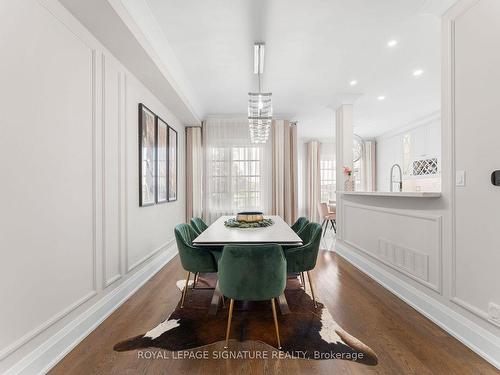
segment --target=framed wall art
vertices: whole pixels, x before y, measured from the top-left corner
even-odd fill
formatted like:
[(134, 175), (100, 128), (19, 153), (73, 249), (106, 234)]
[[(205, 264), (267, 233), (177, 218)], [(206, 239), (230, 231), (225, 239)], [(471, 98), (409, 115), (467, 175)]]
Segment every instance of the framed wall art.
[(169, 202), (177, 200), (177, 177), (178, 147), (178, 137), (177, 133), (174, 129), (169, 126), (168, 131), (168, 169), (168, 200)]
[(156, 165), (155, 161), (156, 157), (156, 115), (141, 103), (139, 106), (139, 200), (140, 206), (147, 206), (155, 204), (156, 198)]
[(157, 146), (156, 159), (156, 174), (157, 178), (156, 185), (157, 189), (156, 196), (156, 203), (164, 203), (168, 201), (168, 142), (169, 128), (168, 124), (158, 117), (157, 118), (157, 138), (156, 142)]

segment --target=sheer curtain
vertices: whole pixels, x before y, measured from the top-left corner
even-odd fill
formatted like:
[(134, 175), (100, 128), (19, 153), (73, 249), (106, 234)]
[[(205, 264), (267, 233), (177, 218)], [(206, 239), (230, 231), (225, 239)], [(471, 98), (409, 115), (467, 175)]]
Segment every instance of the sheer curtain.
[(316, 141), (311, 141), (307, 143), (307, 213), (309, 221), (319, 222), (318, 204), (321, 199), (321, 190), (320, 183), (321, 185), (320, 172), (320, 142)]
[(376, 190), (376, 141), (364, 141), (364, 147), (360, 163), (361, 186), (361, 190), (370, 192)]
[(193, 217), (202, 217), (202, 197), (203, 159), (202, 136), (201, 127), (186, 127), (186, 220), (188, 221)]
[(297, 128), (296, 123), (292, 123), (286, 120), (272, 120), (272, 137), (269, 141), (272, 145), (272, 213), (280, 216), (289, 224), (293, 224), (297, 218), (298, 210), (297, 153)]
[(252, 144), (249, 137), (248, 122), (246, 118), (226, 118), (222, 119), (208, 119), (203, 125), (203, 141), (205, 161), (204, 188), (204, 204), (203, 217), (210, 224), (222, 215), (233, 215), (240, 211), (255, 210), (269, 214), (271, 210), (271, 174), (272, 158), (270, 140), (265, 144)]

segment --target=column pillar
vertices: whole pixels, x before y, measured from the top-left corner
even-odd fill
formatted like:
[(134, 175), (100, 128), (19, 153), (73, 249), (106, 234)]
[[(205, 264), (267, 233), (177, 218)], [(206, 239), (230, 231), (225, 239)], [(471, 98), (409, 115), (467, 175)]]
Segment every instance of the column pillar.
[(343, 172), (343, 167), (345, 166), (353, 168), (353, 104), (342, 104), (335, 109), (335, 119), (336, 159), (336, 196), (337, 206), (336, 210), (337, 214), (337, 239), (341, 240), (343, 236), (342, 217), (342, 195), (340, 192), (344, 190), (344, 183), (347, 179)]

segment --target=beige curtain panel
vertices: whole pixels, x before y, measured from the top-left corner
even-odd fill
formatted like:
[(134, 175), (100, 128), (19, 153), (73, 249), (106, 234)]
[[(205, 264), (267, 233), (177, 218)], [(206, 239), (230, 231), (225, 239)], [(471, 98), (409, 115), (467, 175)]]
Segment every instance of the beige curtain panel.
[(273, 120), (272, 125), (272, 204), (272, 214), (279, 215), (289, 224), (293, 224), (297, 218), (298, 210), (298, 193), (297, 170), (297, 129), (296, 124), (288, 121), (278, 120)]
[(364, 141), (364, 147), (360, 165), (361, 173), (361, 190), (370, 192), (376, 190), (376, 141)]
[(319, 222), (318, 204), (320, 203), (321, 197), (321, 189), (320, 185), (321, 181), (320, 174), (320, 142), (316, 141), (311, 141), (307, 143), (307, 177), (306, 182), (307, 190), (307, 213), (309, 221)]
[(187, 127), (186, 130), (186, 221), (189, 221), (193, 217), (202, 217), (202, 201), (203, 197), (202, 192), (203, 170), (203, 159), (202, 136), (202, 127)]

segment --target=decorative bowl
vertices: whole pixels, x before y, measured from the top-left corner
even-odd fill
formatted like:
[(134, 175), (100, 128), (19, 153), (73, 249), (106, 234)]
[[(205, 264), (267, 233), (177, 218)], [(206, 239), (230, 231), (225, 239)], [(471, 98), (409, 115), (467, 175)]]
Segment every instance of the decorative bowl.
[(263, 213), (261, 212), (241, 212), (237, 214), (236, 219), (237, 221), (250, 223), (259, 222), (264, 220)]

